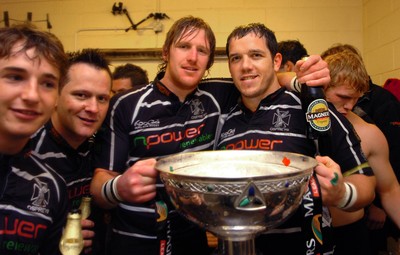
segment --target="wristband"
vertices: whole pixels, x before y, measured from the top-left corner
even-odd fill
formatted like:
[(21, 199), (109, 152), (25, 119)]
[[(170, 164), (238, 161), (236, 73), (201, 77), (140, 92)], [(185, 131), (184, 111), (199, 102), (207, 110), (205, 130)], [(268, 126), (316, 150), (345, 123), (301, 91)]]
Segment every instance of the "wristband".
[(351, 183), (346, 182), (344, 183), (345, 187), (345, 194), (344, 196), (339, 203), (337, 207), (341, 209), (346, 210), (352, 207), (356, 201), (358, 196), (356, 187)]
[(110, 204), (115, 205), (123, 201), (122, 199), (118, 193), (117, 188), (117, 182), (121, 175), (119, 175), (114, 178), (109, 180), (103, 184), (101, 194), (103, 198), (104, 199), (110, 203)]
[(301, 85), (298, 81), (296, 76), (294, 77), (293, 77), (290, 83), (290, 88), (292, 91), (301, 92)]

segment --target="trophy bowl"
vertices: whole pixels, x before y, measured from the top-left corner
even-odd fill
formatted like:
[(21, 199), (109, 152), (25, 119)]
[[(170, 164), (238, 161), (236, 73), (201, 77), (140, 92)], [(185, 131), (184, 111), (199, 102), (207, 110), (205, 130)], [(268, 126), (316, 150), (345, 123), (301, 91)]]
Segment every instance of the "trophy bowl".
[(175, 154), (161, 158), (156, 162), (156, 169), (160, 172), (160, 176), (172, 203), (180, 213), (188, 219), (209, 231), (218, 237), (219, 245), (221, 240), (227, 243), (232, 251), (225, 252), (220, 250), (219, 254), (254, 254), (254, 238), (260, 233), (280, 225), (294, 213), (300, 204), (307, 187), (308, 182), (317, 163), (314, 158), (295, 153), (271, 151), (247, 150), (227, 150), (223, 151), (212, 151), (190, 152)]

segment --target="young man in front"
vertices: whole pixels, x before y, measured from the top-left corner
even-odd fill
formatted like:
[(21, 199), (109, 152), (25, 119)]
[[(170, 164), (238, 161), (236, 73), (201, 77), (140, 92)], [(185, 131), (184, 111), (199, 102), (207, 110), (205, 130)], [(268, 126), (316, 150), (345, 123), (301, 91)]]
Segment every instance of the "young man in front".
[[(317, 152), (313, 141), (308, 139), (306, 135), (307, 123), (299, 95), (280, 87), (276, 73), (279, 69), (282, 57), (277, 51), (278, 47), (274, 33), (262, 24), (256, 23), (238, 27), (229, 35), (226, 46), (230, 73), (236, 86), (241, 94), (241, 100), (228, 115), (224, 124), (219, 141), (217, 145), (219, 149), (258, 149), (293, 152), (313, 156)], [(359, 141), (352, 131), (350, 123), (332, 108), (330, 111), (333, 137), (332, 142), (332, 155), (315, 157), (320, 163), (315, 169), (316, 175), (321, 191), (318, 197), (314, 195), (312, 188), (304, 195), (302, 204), (294, 216), (281, 226), (277, 228), (266, 232), (256, 239), (256, 248), (264, 254), (317, 254), (327, 252), (332, 252), (331, 240), (329, 233), (330, 218), (327, 212), (327, 206), (336, 207), (340, 210), (356, 210), (362, 208), (371, 202), (374, 197), (374, 190), (375, 180), (369, 167), (361, 151)], [(349, 177), (343, 178), (342, 173), (348, 173)], [(349, 195), (348, 188), (354, 196)], [(245, 144), (252, 145), (245, 148)]]
[(66, 218), (67, 208), (67, 198), (65, 182), (56, 171), (43, 163), (40, 157), (33, 152), (30, 142), (31, 135), (39, 129), (50, 117), (56, 104), (60, 80), (63, 78), (67, 60), (62, 43), (53, 35), (25, 24), (0, 29), (0, 166), (0, 254), (33, 254), (50, 255), (59, 254), (58, 245)]

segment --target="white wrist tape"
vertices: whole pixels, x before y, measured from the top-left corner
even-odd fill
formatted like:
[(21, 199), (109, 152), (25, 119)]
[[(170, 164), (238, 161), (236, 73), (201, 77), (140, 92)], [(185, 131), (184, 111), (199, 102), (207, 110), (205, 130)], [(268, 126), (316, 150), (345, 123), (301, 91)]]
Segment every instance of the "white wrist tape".
[(115, 205), (123, 201), (119, 194), (118, 193), (117, 186), (117, 182), (121, 175), (119, 175), (114, 178), (109, 180), (103, 184), (101, 194), (103, 198), (111, 204)]
[(301, 85), (298, 81), (296, 76), (294, 77), (293, 77), (290, 83), (290, 89), (293, 91), (301, 92)]
[(346, 210), (352, 207), (357, 200), (357, 198), (358, 196), (356, 187), (351, 183), (347, 182), (344, 183), (346, 189), (344, 197), (342, 198), (337, 207), (341, 209)]

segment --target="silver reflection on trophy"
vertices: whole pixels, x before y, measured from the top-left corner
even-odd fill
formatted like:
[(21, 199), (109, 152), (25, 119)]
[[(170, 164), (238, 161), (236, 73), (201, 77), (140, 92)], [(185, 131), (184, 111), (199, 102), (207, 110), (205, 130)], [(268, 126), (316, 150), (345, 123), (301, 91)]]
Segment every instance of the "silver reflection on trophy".
[(218, 254), (225, 255), (255, 255), (254, 238), (260, 233), (278, 226), (291, 216), (300, 204), (313, 170), (317, 163), (315, 159), (302, 155), (293, 153), (249, 150), (239, 150), (235, 151), (210, 151), (181, 153), (161, 158), (157, 161), (156, 167), (160, 172), (160, 176), (174, 205), (182, 215), (206, 229), (218, 237)]

